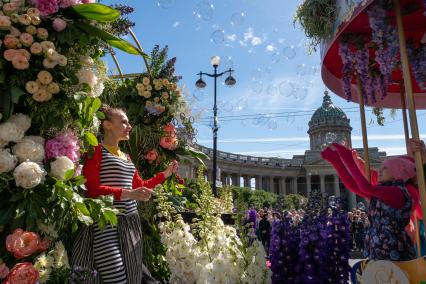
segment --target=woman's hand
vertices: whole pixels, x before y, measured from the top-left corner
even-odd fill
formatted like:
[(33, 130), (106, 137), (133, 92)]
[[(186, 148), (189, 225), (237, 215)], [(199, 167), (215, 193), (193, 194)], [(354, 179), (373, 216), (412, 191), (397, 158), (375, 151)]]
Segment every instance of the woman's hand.
[(170, 163), (165, 171), (163, 171), (164, 176), (167, 178), (171, 176), (171, 175), (176, 173), (178, 170), (178, 162), (175, 160)]
[(147, 202), (151, 197), (152, 193), (152, 190), (148, 188), (144, 187), (140, 187), (132, 190), (123, 189), (121, 197), (123, 198), (121, 199), (127, 199), (141, 201)]

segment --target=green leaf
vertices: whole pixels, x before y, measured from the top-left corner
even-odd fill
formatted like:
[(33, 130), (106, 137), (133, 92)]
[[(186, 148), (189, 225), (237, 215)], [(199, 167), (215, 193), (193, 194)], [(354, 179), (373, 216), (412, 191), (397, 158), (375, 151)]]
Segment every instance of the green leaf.
[(90, 20), (94, 20), (100, 22), (110, 22), (114, 21), (120, 17), (120, 12), (117, 10), (105, 5), (96, 3), (89, 3), (91, 4), (87, 4), (73, 5), (71, 8), (80, 15), (85, 18)]
[(113, 226), (117, 224), (117, 217), (115, 213), (111, 210), (105, 209), (103, 212), (103, 216), (107, 222), (108, 221), (112, 226), (113, 224)]
[(11, 99), (14, 104), (17, 104), (21, 96), (27, 94), (21, 88), (14, 86), (12, 87), (11, 88)]
[(104, 41), (110, 45), (130, 54), (138, 55), (142, 55), (144, 57), (148, 57), (146, 54), (128, 42), (113, 35), (103, 30), (89, 24), (84, 23), (80, 22), (77, 22), (73, 24), (80, 29), (93, 37), (97, 37)]
[(9, 201), (12, 202), (18, 201), (19, 200), (23, 198), (24, 197), (22, 193), (23, 192), (19, 192), (17, 193), (16, 193), (10, 197)]
[(96, 114), (98, 118), (98, 119), (102, 120), (105, 119), (105, 114), (103, 112), (99, 111), (97, 111)]
[(64, 176), (64, 180), (68, 180), (72, 178), (74, 174), (75, 170), (73, 169), (69, 169), (71, 170), (67, 170)]
[(80, 213), (78, 214), (82, 214), (88, 216), (90, 215), (90, 213), (85, 204), (83, 203), (75, 203), (75, 206)]
[(92, 109), (92, 114), (98, 111), (98, 110), (101, 106), (101, 100), (98, 98), (97, 98), (92, 102), (91, 111)]
[(91, 133), (86, 131), (84, 134), (85, 139), (90, 146), (97, 146), (99, 144), (97, 139), (96, 136)]
[(79, 186), (85, 183), (86, 182), (86, 178), (85, 180), (84, 176), (79, 176), (75, 177), (73, 181), (74, 181), (74, 185), (77, 186)]

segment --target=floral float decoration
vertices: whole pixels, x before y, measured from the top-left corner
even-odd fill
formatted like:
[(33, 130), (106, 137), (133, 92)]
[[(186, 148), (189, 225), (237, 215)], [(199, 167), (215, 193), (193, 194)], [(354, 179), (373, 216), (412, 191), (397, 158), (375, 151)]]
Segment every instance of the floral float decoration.
[(29, 2), (18, 0), (0, 1), (0, 93), (0, 240), (0, 279), (5, 283), (64, 283), (73, 275), (81, 278), (91, 275), (69, 266), (67, 253), (72, 245), (73, 234), (80, 226), (89, 225), (96, 221), (102, 227), (108, 224), (116, 224), (116, 209), (112, 208), (112, 197), (97, 199), (84, 198), (84, 179), (80, 174), (83, 154), (98, 143), (95, 130), (103, 114), (98, 112), (101, 102), (98, 97), (102, 91), (105, 69), (100, 57), (105, 54), (106, 47), (110, 45), (136, 55), (144, 55), (140, 50), (110, 32), (112, 25), (120, 19), (120, 12), (110, 7), (88, 1), (37, 0)]

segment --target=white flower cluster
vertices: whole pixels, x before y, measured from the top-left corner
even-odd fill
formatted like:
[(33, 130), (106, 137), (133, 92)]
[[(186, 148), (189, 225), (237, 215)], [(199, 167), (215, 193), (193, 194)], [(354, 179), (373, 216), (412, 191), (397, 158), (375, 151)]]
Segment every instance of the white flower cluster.
[(104, 78), (98, 74), (95, 64), (94, 60), (88, 56), (84, 56), (80, 58), (80, 62), (83, 66), (77, 73), (77, 77), (79, 81), (79, 84), (86, 84), (90, 87), (91, 91), (87, 94), (92, 97), (99, 97), (102, 93), (105, 87), (104, 84)]
[(61, 241), (57, 241), (55, 245), (54, 249), (47, 253), (43, 253), (38, 256), (34, 264), (35, 269), (37, 269), (39, 273), (39, 283), (47, 283), (50, 277), (52, 269), (58, 269), (63, 267), (70, 268), (68, 257), (67, 253), (64, 246)]
[(59, 156), (54, 161), (50, 163), (51, 168), (50, 175), (58, 179), (63, 180), (65, 179), (65, 175), (67, 171), (74, 169), (75, 167), (74, 163), (67, 157), (65, 156)]
[(170, 283), (195, 283), (200, 284), (223, 283), (270, 283), (270, 278), (267, 272), (265, 254), (261, 245), (256, 244), (252, 247), (248, 249), (246, 255), (240, 250), (242, 244), (233, 227), (225, 226), (219, 217), (214, 217), (208, 230), (203, 230), (199, 232), (200, 239), (197, 241), (191, 232), (189, 226), (180, 219), (175, 222), (165, 222), (160, 225), (160, 229), (162, 233), (162, 243), (167, 247), (166, 258), (171, 274), (170, 279)]

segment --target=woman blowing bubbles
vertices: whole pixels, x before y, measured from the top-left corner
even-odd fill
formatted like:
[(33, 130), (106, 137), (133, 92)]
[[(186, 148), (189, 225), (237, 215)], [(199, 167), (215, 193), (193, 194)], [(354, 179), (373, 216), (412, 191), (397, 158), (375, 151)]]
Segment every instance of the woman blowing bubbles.
[(106, 115), (101, 124), (101, 129), (104, 133), (102, 144), (97, 146), (93, 156), (86, 159), (83, 170), (83, 174), (86, 178), (87, 196), (93, 198), (104, 195), (114, 195), (114, 206), (122, 212), (118, 216), (118, 223), (116, 227), (107, 226), (105, 230), (100, 231), (97, 222), (92, 226), (84, 228), (78, 235), (73, 252), (73, 264), (84, 268), (95, 269), (98, 273), (96, 278), (92, 279), (92, 283), (138, 283), (157, 283), (142, 262), (142, 236), (141, 225), (137, 209), (137, 201), (148, 201), (151, 196), (153, 187), (164, 182), (166, 178), (177, 171), (178, 165), (176, 161), (171, 162), (165, 171), (160, 173), (148, 180), (142, 180), (129, 157), (119, 150), (119, 141), (128, 140), (132, 128), (124, 111), (120, 109), (103, 106), (100, 110)]

